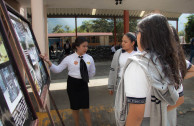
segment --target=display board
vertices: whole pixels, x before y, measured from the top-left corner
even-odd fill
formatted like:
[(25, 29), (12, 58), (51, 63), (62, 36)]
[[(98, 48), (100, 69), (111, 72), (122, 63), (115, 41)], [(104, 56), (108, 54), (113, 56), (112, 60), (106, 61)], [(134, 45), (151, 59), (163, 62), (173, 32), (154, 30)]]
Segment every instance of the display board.
[(32, 32), (29, 27), (28, 23), (22, 20), (18, 17), (9, 11), (9, 15), (11, 19), (12, 24), (16, 35), (17, 35), (17, 38), (20, 44), (20, 48), (22, 51), (25, 57), (25, 60), (27, 64), (30, 71), (32, 77), (35, 83), (36, 89), (39, 95), (41, 95), (43, 90), (44, 85), (47, 84), (48, 77), (43, 66), (43, 62), (39, 57), (40, 52), (39, 54), (38, 48), (35, 43), (35, 40), (33, 39)]
[[(37, 125), (38, 120), (35, 112), (30, 100), (27, 90), (25, 90), (25, 84), (21, 77), (21, 75), (16, 62), (12, 54), (11, 48), (4, 29), (1, 18), (0, 19), (0, 100), (1, 98), (0, 107), (0, 126), (14, 126), (14, 125), (18, 126), (29, 125), (27, 126), (33, 125)], [(1, 11), (0, 14), (2, 14)]]
[[(58, 115), (62, 125), (65, 126), (59, 112), (54, 100), (52, 97), (50, 90), (49, 92), (50, 79), (49, 75), (43, 60), (39, 57), (39, 54), (41, 54), (40, 50), (35, 37), (30, 23), (22, 16), (9, 6), (5, 4), (3, 0), (0, 0), (0, 11), (3, 13), (0, 15), (1, 19), (5, 19), (2, 21), (5, 28), (8, 35), (9, 33), (9, 39), (12, 43), (15, 48), (15, 50), (18, 54), (18, 57), (21, 61), (21, 66), (24, 67), (25, 73), (27, 80), (31, 86), (33, 91), (33, 93), (40, 108), (46, 111), (49, 117), (50, 121), (53, 126), (55, 125), (49, 110), (48, 108), (47, 95), (48, 94), (52, 101), (51, 103), (53, 104)], [(18, 93), (17, 88), (15, 89), (14, 87), (14, 94), (15, 94), (11, 100), (16, 98), (19, 96)], [(26, 84), (23, 89), (27, 91), (26, 88)]]
[(32, 89), (40, 108), (45, 108), (46, 102), (46, 94), (47, 94), (50, 83), (50, 78), (47, 70), (45, 65), (43, 61), (39, 56), (40, 52), (41, 53), (35, 37), (33, 31), (29, 22), (22, 16), (13, 9), (7, 5), (5, 5), (2, 0), (2, 8), (4, 11), (4, 16), (6, 19), (9, 29), (11, 32), (12, 37), (14, 38), (14, 42), (20, 55), (27, 74), (27, 78), (32, 88)]

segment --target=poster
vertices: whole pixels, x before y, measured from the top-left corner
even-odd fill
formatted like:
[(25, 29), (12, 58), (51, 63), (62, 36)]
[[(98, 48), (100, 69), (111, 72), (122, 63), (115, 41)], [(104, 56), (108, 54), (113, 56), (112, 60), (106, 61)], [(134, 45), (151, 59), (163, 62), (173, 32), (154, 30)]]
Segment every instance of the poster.
[(0, 64), (4, 63), (8, 61), (9, 61), (9, 60), (5, 47), (3, 43), (2, 37), (0, 34)]
[(17, 78), (15, 76), (13, 69), (11, 65), (8, 66), (4, 68), (0, 69), (0, 87), (2, 91), (4, 96), (9, 109), (11, 113), (13, 112), (19, 102), (22, 97), (22, 92), (21, 92)]
[(35, 86), (37, 90), (39, 95), (41, 95), (41, 94), (43, 87), (46, 83), (48, 78), (45, 70), (43, 66), (42, 61), (39, 56), (39, 53), (36, 45), (31, 32), (28, 24), (24, 21), (19, 18), (10, 12), (9, 13), (14, 30), (18, 39), (26, 61), (30, 70), (31, 75), (35, 83)]

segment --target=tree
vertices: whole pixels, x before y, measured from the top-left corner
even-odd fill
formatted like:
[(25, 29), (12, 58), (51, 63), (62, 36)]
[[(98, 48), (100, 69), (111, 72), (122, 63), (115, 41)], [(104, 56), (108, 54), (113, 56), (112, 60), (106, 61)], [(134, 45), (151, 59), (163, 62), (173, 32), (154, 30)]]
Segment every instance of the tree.
[(95, 20), (93, 20), (93, 23), (92, 28), (94, 32), (112, 32), (112, 29), (114, 29), (114, 24), (112, 19), (99, 18)]
[(138, 29), (136, 29), (137, 25), (137, 19), (130, 19), (129, 22), (129, 30), (130, 32), (134, 32)]
[(183, 30), (182, 30), (178, 32), (179, 37), (180, 36), (184, 36), (185, 34)]
[(77, 29), (78, 32), (93, 32), (92, 25), (92, 21), (94, 20), (91, 20), (87, 21), (83, 21), (81, 27), (80, 25)]
[(194, 38), (194, 15), (193, 14), (187, 17), (188, 19), (188, 21), (185, 25), (185, 30), (186, 36), (185, 34), (185, 39), (187, 43), (191, 41), (190, 40), (193, 36)]
[[(124, 25), (123, 18), (117, 18), (116, 23), (116, 27), (117, 41), (121, 42), (122, 40), (122, 39), (124, 32)], [(136, 31), (137, 23), (137, 19), (130, 19), (129, 22), (129, 31), (131, 32), (135, 32)], [(113, 28), (113, 32), (114, 34), (114, 30)]]
[(66, 30), (62, 29), (63, 25), (58, 25), (54, 27), (52, 33), (65, 33), (65, 31)]
[(67, 25), (64, 26), (65, 30), (66, 33), (70, 33), (71, 31), (69, 26)]

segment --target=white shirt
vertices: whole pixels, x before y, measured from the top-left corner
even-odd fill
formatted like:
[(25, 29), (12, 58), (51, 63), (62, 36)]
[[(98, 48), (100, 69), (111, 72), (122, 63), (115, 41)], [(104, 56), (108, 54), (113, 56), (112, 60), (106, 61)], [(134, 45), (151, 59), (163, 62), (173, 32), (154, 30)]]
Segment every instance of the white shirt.
[(112, 48), (111, 46), (111, 51), (114, 52), (116, 52), (116, 50), (114, 46)]
[(118, 75), (121, 79), (123, 73), (123, 69), (127, 61), (128, 57), (134, 56), (133, 55), (137, 52), (135, 51), (130, 52), (132, 53), (125, 52), (120, 54), (119, 61), (119, 70)]
[(188, 60), (184, 60), (186, 61), (186, 65), (188, 71), (192, 65)]
[(128, 103), (134, 103), (138, 104), (139, 103), (145, 104), (145, 108), (144, 117), (150, 117), (151, 103), (151, 86), (148, 81), (147, 77), (145, 73), (139, 64), (136, 63), (132, 61), (127, 68), (124, 74), (124, 81), (125, 91)]
[[(68, 75), (75, 78), (80, 79), (81, 79), (80, 68), (80, 58), (77, 56), (80, 56), (76, 53), (74, 53), (64, 58), (61, 63), (57, 66), (53, 64), (51, 65), (50, 70), (55, 73), (59, 73), (63, 71), (64, 69), (68, 68)], [(95, 66), (93, 58), (89, 55), (88, 54), (84, 54), (83, 56), (83, 60), (85, 61), (88, 71), (89, 78), (93, 77), (95, 74)]]

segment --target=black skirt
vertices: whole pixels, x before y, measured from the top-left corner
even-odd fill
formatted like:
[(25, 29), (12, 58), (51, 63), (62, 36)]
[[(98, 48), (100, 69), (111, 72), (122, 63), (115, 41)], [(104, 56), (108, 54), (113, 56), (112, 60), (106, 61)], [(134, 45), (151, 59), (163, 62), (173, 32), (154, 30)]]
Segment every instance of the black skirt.
[(67, 85), (67, 91), (70, 103), (70, 105), (71, 109), (75, 110), (84, 109), (88, 109), (89, 107), (89, 94), (88, 83), (85, 82), (81, 79), (77, 79), (70, 76), (68, 76)]

